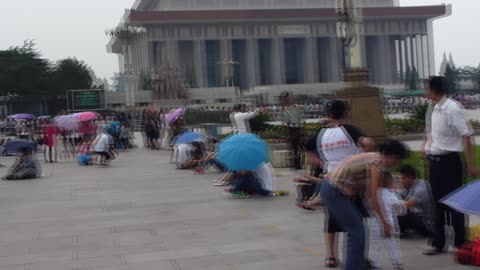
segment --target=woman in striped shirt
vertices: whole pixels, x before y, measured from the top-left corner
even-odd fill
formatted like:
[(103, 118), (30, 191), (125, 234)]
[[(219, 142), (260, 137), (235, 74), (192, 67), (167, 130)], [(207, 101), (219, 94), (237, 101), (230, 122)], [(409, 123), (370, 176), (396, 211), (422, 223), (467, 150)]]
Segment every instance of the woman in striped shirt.
[(378, 152), (358, 154), (346, 159), (338, 165), (336, 169), (326, 177), (330, 180), (322, 185), (321, 196), (330, 213), (334, 218), (339, 226), (347, 233), (348, 240), (347, 242), (345, 266), (345, 270), (357, 270), (359, 265), (363, 265), (364, 261), (365, 245), (365, 231), (362, 217), (351, 199), (354, 196), (359, 195), (367, 200), (369, 205), (382, 223), (383, 227), (383, 234), (388, 237), (392, 230), (390, 225), (385, 218), (384, 212), (378, 198), (378, 190), (381, 185), (383, 174), (385, 169), (397, 166), (401, 161), (407, 157), (408, 152), (404, 145), (397, 141), (393, 140), (386, 140), (379, 148)]

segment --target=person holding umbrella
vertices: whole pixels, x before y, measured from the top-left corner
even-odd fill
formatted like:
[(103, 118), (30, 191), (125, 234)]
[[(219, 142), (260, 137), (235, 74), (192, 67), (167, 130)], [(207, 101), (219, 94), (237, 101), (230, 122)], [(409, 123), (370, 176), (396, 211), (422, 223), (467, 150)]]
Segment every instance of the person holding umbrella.
[(463, 183), (463, 171), (464, 165), (461, 158), (461, 152), (465, 152), (465, 160), (469, 176), (475, 177), (477, 174), (477, 168), (475, 162), (474, 144), (472, 135), (473, 131), (469, 124), (467, 116), (462, 105), (458, 102), (448, 96), (447, 82), (445, 78), (440, 76), (434, 76), (429, 81), (426, 93), (428, 98), (432, 100), (434, 104), (429, 107), (426, 119), (425, 153), (428, 160), (429, 171), (429, 175), (433, 198), (436, 203), (434, 236), (431, 243), (432, 247), (424, 252), (425, 255), (436, 255), (445, 252), (446, 242), (445, 229), (446, 217), (450, 220), (455, 232), (455, 236), (454, 247), (461, 247), (465, 242), (465, 216), (449, 207), (439, 202), (440, 199), (455, 190), (461, 187)]
[(42, 172), (41, 167), (37, 160), (33, 156), (31, 147), (23, 147), (18, 150), (17, 157), (15, 162), (8, 171), (7, 175), (1, 178), (4, 180), (22, 180), (38, 178), (40, 177)]
[(263, 196), (269, 196), (273, 190), (274, 180), (268, 162), (269, 158), (268, 153), (268, 145), (254, 134), (238, 134), (232, 136), (220, 143), (218, 159), (223, 164), (233, 173), (233, 188), (226, 190), (227, 195), (232, 198), (246, 198), (249, 194), (257, 194)]

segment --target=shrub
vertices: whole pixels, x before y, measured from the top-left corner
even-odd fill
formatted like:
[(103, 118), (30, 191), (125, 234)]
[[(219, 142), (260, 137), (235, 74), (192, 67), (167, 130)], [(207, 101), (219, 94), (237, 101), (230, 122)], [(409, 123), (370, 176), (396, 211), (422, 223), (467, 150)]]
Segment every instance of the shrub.
[(413, 111), (411, 115), (410, 114), (410, 118), (420, 121), (425, 121), (429, 105), (427, 104), (423, 104), (425, 105), (419, 105), (413, 108)]
[(425, 129), (425, 125), (424, 121), (422, 121), (414, 119), (387, 119), (386, 122), (387, 131), (387, 135), (391, 136), (393, 135), (397, 135), (414, 134), (423, 133)]
[(253, 133), (258, 133), (264, 130), (268, 127), (266, 124), (266, 122), (271, 121), (271, 117), (268, 113), (264, 112), (260, 112), (256, 117), (250, 120), (250, 128)]

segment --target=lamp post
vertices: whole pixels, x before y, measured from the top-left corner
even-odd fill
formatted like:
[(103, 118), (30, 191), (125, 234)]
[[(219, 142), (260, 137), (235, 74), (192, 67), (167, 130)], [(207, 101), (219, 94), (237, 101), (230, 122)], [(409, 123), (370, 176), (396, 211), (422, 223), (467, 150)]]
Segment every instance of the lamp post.
[(383, 141), (386, 135), (386, 128), (379, 89), (368, 85), (368, 72), (364, 58), (364, 46), (362, 37), (363, 27), (362, 12), (361, 8), (356, 8), (354, 3), (358, 0), (337, 0), (337, 35), (341, 39), (345, 54), (344, 73), (345, 88), (336, 93), (338, 98), (345, 100), (349, 103), (351, 108), (350, 121), (363, 129), (369, 137), (373, 138), (377, 142)]
[[(125, 103), (126, 107), (134, 108), (136, 105), (135, 94), (140, 82), (141, 71), (141, 67), (136, 67), (133, 63), (133, 58), (132, 41), (137, 38), (142, 37), (147, 33), (147, 29), (143, 27), (130, 26), (124, 25), (120, 25), (112, 29), (106, 30), (105, 33), (108, 37), (112, 39), (116, 39), (120, 40), (122, 48), (122, 53), (124, 57), (124, 68), (123, 72), (125, 80)], [(143, 58), (139, 55), (136, 55), (136, 57)]]

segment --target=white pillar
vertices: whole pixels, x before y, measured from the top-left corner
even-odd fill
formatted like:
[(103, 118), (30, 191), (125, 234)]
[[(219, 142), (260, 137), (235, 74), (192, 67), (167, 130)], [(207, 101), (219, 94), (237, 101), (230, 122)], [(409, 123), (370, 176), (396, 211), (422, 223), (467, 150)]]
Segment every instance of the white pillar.
[(409, 54), (408, 43), (408, 39), (405, 37), (403, 41), (404, 49), (405, 72), (406, 72), (409, 67), (411, 68), (410, 62), (409, 59)]
[(415, 45), (416, 45), (417, 66), (417, 70), (418, 72), (419, 78), (424, 78), (423, 65), (423, 57), (422, 40), (421, 35), (416, 35), (415, 41), (416, 41)]
[(398, 82), (400, 78), (400, 73), (402, 69), (401, 64), (401, 57), (399, 56), (400, 52), (400, 43), (398, 39), (396, 39), (394, 40), (395, 44), (395, 55), (396, 67), (395, 82)]
[(421, 38), (422, 57), (423, 67), (423, 73), (425, 78), (428, 78), (430, 75), (428, 69), (428, 56), (427, 41), (426, 36), (422, 35)]
[(136, 92), (136, 86), (135, 82), (132, 77), (132, 73), (135, 73), (135, 69), (133, 61), (133, 50), (132, 45), (130, 42), (127, 47), (128, 47), (128, 62), (129, 64), (127, 73), (130, 77), (129, 81), (130, 81), (129, 85), (130, 87), (126, 89), (128, 89), (127, 94), (129, 98), (128, 106), (133, 106), (135, 105), (134, 94), (135, 90)]
[(411, 68), (413, 72), (414, 67), (416, 70), (415, 55), (414, 38), (415, 37), (411, 36), (409, 38), (410, 53), (411, 63)]

